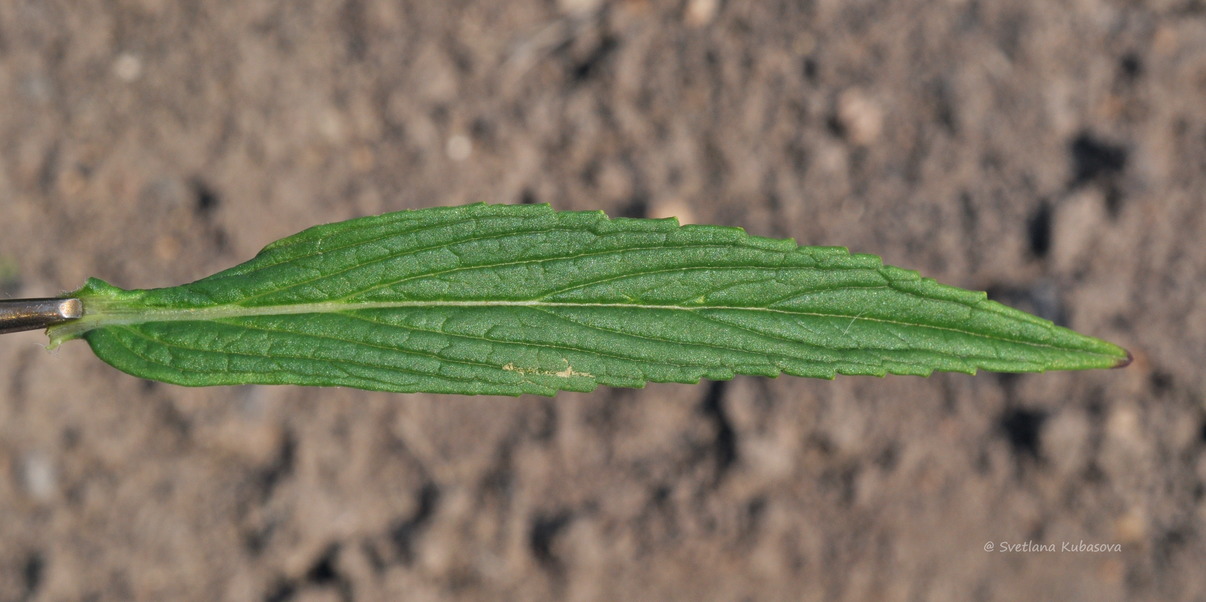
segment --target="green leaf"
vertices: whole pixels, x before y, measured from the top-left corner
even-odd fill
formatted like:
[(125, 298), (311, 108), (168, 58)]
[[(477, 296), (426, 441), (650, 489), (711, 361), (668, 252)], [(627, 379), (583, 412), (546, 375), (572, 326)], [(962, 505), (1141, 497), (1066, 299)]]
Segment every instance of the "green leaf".
[(475, 205), (398, 212), (316, 227), (271, 244), (248, 262), (193, 283), (169, 288), (125, 291), (92, 278), (76, 295), (85, 304), (83, 318), (48, 329), (53, 345), (82, 336), (101, 359), (132, 375), (186, 385), (255, 383), (347, 386), (386, 391), (519, 395), (592, 390), (598, 385), (638, 387), (649, 381), (695, 383), (701, 378), (724, 380), (737, 374), (810, 376), (907, 374), (928, 376), (933, 370), (1026, 372), (1116, 367), (1129, 361), (1126, 350), (985, 299), (987, 295), (941, 285), (912, 271), (882, 265), (879, 257), (752, 236), (737, 228), (678, 225), (675, 220), (609, 219), (600, 212), (557, 212), (546, 206)]

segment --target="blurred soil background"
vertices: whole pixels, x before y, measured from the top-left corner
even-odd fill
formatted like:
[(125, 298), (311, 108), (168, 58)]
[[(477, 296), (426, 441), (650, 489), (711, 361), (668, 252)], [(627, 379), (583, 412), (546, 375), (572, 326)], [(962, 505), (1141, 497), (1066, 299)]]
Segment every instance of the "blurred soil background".
[[(339, 389), (252, 386), (191, 389), (143, 381), (112, 370), (77, 342), (47, 354), (41, 332), (0, 339), (0, 600), (394, 600), (1201, 599), (1206, 585), (1206, 244), (1206, 5), (1201, 0), (1064, 2), (631, 0), (387, 1), (13, 0), (0, 5), (0, 295), (54, 296), (95, 275), (127, 288), (188, 282), (248, 259), (263, 245), (311, 225), (395, 210), (482, 201), (605, 210), (612, 216), (669, 216), (868, 253), (1126, 346), (1137, 359), (1127, 370), (1019, 375), (757, 380), (516, 398), (398, 395)], [(1063, 552), (1062, 543), (1118, 544), (1120, 552)], [(999, 551), (1025, 542), (1057, 551)]]

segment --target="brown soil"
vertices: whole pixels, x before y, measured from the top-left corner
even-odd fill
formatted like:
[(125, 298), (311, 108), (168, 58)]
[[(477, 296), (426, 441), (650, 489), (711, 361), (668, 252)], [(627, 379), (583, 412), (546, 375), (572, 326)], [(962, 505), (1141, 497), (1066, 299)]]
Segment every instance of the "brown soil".
[[(512, 399), (379, 394), (353, 390), (259, 386), (189, 389), (141, 381), (105, 366), (78, 342), (47, 355), (39, 332), (0, 339), (0, 600), (379, 600), (1193, 599), (1206, 590), (1206, 302), (1206, 202), (1206, 8), (1201, 1), (921, 2), (595, 0), (231, 2), (15, 0), (0, 7), (0, 295), (52, 296), (94, 275), (129, 288), (178, 284), (245, 260), (270, 241), (317, 223), (394, 210), (477, 201), (537, 202), (626, 216), (667, 215), (870, 253), (1129, 347), (1137, 358), (1128, 370), (1021, 375), (756, 380)], [(1120, 546), (1120, 551), (1062, 551), (1081, 542)]]

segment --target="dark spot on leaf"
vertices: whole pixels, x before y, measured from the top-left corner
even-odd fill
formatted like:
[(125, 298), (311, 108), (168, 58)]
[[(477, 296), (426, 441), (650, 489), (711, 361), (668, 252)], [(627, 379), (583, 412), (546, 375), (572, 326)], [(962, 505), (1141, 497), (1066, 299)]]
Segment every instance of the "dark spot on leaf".
[(520, 195), (519, 203), (529, 205), (540, 203), (534, 191), (529, 188), (524, 188)]
[(1036, 257), (1041, 259), (1046, 257), (1051, 247), (1052, 227), (1053, 214), (1050, 204), (1044, 200), (1027, 221), (1027, 235), (1030, 252)]
[(1041, 458), (1041, 431), (1048, 417), (1047, 413), (1041, 411), (1024, 409), (1012, 409), (1005, 412), (998, 421), (998, 427), (1008, 441), (1015, 456), (1022, 458), (1026, 457), (1037, 460)]

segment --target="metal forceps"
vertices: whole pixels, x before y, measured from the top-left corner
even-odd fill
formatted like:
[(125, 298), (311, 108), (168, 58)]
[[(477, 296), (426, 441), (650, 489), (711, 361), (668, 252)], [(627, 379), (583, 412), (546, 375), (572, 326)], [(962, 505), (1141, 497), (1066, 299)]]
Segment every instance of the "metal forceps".
[(80, 300), (75, 298), (33, 298), (29, 299), (0, 299), (0, 334), (14, 332), (43, 329), (79, 318), (83, 315), (83, 306)]

